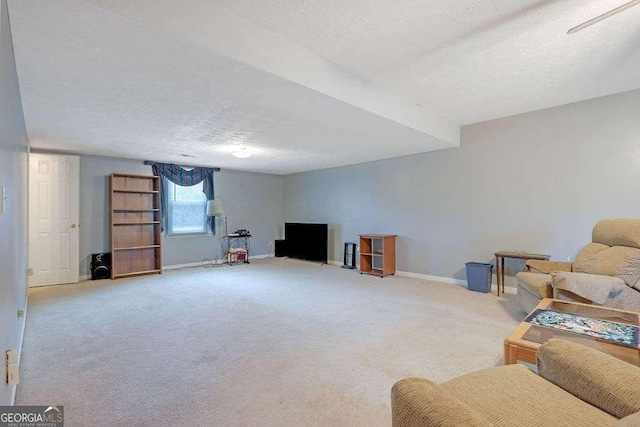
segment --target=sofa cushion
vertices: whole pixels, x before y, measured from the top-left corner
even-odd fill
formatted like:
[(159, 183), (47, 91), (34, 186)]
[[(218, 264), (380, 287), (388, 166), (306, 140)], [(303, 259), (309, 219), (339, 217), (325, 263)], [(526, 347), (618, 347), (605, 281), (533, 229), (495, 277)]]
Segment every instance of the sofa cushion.
[(612, 357), (598, 350), (560, 339), (551, 339), (541, 346), (536, 355), (539, 374), (544, 378), (584, 401), (620, 419), (640, 411), (640, 368), (621, 360)]
[(428, 380), (420, 378), (406, 378), (396, 383), (392, 388), (391, 394), (392, 408), (392, 427), (443, 426), (455, 426), (488, 427), (492, 426), (491, 422), (479, 412), (473, 409), (449, 393), (440, 386)]
[(551, 275), (540, 273), (520, 272), (515, 275), (519, 285), (532, 294), (541, 298), (551, 298), (553, 294), (552, 286), (551, 285), (552, 279)]
[(640, 286), (638, 282), (640, 278), (640, 249), (624, 246), (614, 246), (610, 247), (600, 243), (590, 243), (582, 249), (577, 256), (573, 264), (573, 272), (604, 275), (618, 277), (623, 280), (626, 284), (633, 287)]
[(553, 261), (545, 260), (527, 260), (526, 263), (527, 271), (535, 273), (550, 273), (558, 271), (572, 271), (572, 263), (570, 262)]
[(508, 365), (476, 372), (456, 378), (441, 385), (446, 390), (471, 407), (481, 413), (496, 426), (575, 426), (596, 425), (600, 426), (613, 425), (618, 419), (581, 400), (541, 377), (522, 365)]
[(606, 219), (598, 222), (594, 227), (592, 233), (592, 242), (601, 243), (610, 246), (623, 246), (640, 248), (640, 219), (634, 218), (622, 218), (620, 219)]

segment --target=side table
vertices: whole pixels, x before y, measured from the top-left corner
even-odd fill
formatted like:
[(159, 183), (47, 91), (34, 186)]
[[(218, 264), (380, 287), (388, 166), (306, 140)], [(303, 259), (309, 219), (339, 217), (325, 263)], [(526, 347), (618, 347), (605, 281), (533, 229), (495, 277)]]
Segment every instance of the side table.
[[(250, 251), (250, 241), (251, 235), (238, 235), (236, 236), (232, 235), (228, 235), (223, 237), (227, 240), (227, 263), (232, 264), (236, 261), (242, 261), (245, 263), (249, 263)], [(240, 243), (242, 246), (243, 252), (237, 256), (233, 256), (234, 243)]]
[(540, 260), (549, 260), (550, 256), (551, 255), (530, 253), (524, 252), (501, 251), (495, 253), (496, 265), (497, 291), (497, 295), (500, 296), (500, 290), (502, 286), (502, 291), (504, 294), (504, 258), (522, 259), (527, 260), (531, 259)]

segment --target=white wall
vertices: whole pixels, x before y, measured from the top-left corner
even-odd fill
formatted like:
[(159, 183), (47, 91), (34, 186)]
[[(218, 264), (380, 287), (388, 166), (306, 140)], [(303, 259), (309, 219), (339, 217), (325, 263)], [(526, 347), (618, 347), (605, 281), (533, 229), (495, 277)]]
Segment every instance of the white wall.
[[(215, 197), (221, 199), (228, 217), (229, 232), (244, 227), (252, 232), (251, 247), (251, 256), (273, 254), (273, 240), (278, 237), (278, 232), (283, 219), (283, 178), (279, 176), (223, 170), (215, 174)], [(107, 157), (87, 156), (82, 155), (80, 161), (80, 275), (88, 275), (91, 253), (110, 252), (108, 177), (111, 173), (125, 173), (151, 175), (151, 167), (143, 165), (142, 161)], [(163, 233), (163, 266), (199, 263), (205, 258), (214, 259), (222, 254), (222, 241), (210, 235), (193, 237), (166, 237)]]
[[(398, 233), (398, 270), (465, 280), (464, 262), (469, 261), (492, 262), (494, 252), (501, 250), (522, 250), (552, 254), (553, 259), (573, 258), (579, 249), (589, 241), (592, 227), (600, 219), (610, 217), (639, 217), (640, 212), (640, 90), (462, 127), (461, 147), (452, 149), (332, 169), (286, 176), (284, 185), (285, 221), (325, 222), (330, 224), (330, 259), (341, 260), (342, 241), (356, 239), (359, 233)], [(523, 267), (518, 260), (506, 264), (511, 274)]]
[(17, 309), (24, 310), (26, 305), (26, 240), (27, 170), (28, 165), (27, 156), (28, 145), (13, 51), (6, 0), (0, 0), (0, 186), (5, 186), (7, 199), (5, 212), (0, 214), (0, 280), (0, 354), (0, 404), (6, 405), (11, 403), (16, 387), (7, 387), (5, 381), (6, 373), (4, 360), (6, 349), (18, 349), (21, 345), (21, 333), (24, 323), (24, 317), (17, 318)]

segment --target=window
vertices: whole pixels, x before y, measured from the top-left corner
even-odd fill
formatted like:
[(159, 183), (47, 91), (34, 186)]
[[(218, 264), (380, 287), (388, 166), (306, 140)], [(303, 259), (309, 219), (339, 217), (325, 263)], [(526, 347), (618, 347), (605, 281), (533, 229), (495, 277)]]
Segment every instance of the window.
[(171, 235), (182, 234), (202, 234), (208, 232), (207, 226), (206, 209), (206, 197), (203, 191), (203, 183), (191, 186), (181, 186), (167, 180), (167, 199), (168, 227), (167, 234)]

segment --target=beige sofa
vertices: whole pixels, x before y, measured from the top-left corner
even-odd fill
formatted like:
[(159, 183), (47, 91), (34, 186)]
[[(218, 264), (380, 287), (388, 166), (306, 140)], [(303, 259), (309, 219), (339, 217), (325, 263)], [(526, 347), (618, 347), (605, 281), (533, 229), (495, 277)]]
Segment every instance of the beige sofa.
[(640, 311), (640, 219), (606, 219), (596, 223), (592, 233), (592, 241), (579, 252), (573, 263), (565, 262), (530, 260), (526, 264), (526, 271), (517, 274), (517, 298), (523, 309), (529, 313), (542, 298), (554, 297), (560, 299), (603, 305), (611, 307), (635, 311)]
[(567, 341), (552, 339), (541, 346), (537, 353), (538, 375), (523, 365), (510, 365), (493, 368), (465, 375), (439, 385), (421, 378), (408, 378), (395, 383), (391, 392), (393, 427), (458, 426), (614, 426), (618, 427), (640, 425), (640, 368), (595, 350)]

